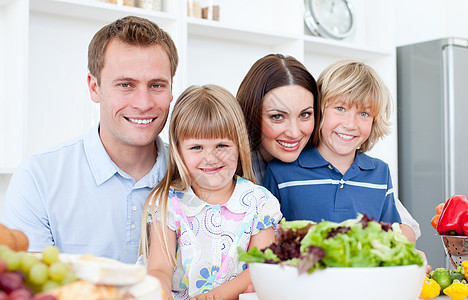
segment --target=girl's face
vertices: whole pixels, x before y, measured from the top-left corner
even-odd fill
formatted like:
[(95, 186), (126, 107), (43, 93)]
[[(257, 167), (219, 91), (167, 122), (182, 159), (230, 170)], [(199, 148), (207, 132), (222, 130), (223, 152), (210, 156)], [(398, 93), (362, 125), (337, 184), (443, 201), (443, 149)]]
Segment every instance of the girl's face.
[(197, 196), (206, 201), (206, 192), (220, 192), (230, 196), (231, 195), (234, 182), (233, 178), (237, 168), (239, 155), (238, 146), (231, 140), (227, 138), (221, 139), (187, 139), (182, 141), (179, 146), (180, 153), (192, 180), (192, 188)]
[(265, 161), (269, 163), (274, 157), (284, 162), (291, 162), (295, 161), (309, 140), (314, 128), (314, 98), (311, 92), (299, 85), (290, 85), (276, 88), (266, 94), (263, 101), (261, 129), (262, 135), (262, 140), (260, 148), (260, 153)]
[(323, 124), (320, 133), (321, 140), (317, 148), (320, 154), (327, 160), (332, 163), (338, 160), (343, 162), (343, 157), (349, 163), (354, 162), (355, 150), (367, 140), (371, 132), (373, 122), (373, 118), (370, 107), (359, 107), (356, 105), (351, 106), (345, 102), (336, 102), (330, 104), (325, 108), (323, 116)]

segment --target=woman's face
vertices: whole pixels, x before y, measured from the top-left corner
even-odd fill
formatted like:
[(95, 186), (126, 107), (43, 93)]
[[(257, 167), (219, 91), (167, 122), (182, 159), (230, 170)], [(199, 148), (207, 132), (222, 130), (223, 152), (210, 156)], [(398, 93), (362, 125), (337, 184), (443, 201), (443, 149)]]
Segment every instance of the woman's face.
[(262, 139), (259, 151), (265, 161), (269, 163), (274, 157), (284, 162), (291, 162), (295, 161), (309, 140), (314, 129), (314, 98), (312, 93), (308, 90), (298, 85), (290, 85), (276, 88), (266, 94), (263, 101), (261, 128), (261, 137)]

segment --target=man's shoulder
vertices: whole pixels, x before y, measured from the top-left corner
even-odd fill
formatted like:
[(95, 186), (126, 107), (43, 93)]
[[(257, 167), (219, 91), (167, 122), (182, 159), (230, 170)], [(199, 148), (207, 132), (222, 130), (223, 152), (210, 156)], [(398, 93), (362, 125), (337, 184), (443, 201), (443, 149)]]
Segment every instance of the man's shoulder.
[(31, 155), (30, 158), (32, 160), (37, 160), (51, 158), (55, 158), (59, 156), (68, 155), (74, 152), (80, 152), (84, 151), (84, 137), (77, 137), (79, 138), (74, 138), (61, 143), (55, 145), (35, 154)]
[(83, 138), (81, 137), (79, 138), (75, 138), (59, 144), (53, 146), (38, 153), (32, 155), (27, 158), (19, 165), (17, 169), (19, 170), (21, 169), (48, 168), (56, 167), (59, 163), (66, 162), (71, 163), (76, 160), (77, 157), (81, 157), (85, 156)]

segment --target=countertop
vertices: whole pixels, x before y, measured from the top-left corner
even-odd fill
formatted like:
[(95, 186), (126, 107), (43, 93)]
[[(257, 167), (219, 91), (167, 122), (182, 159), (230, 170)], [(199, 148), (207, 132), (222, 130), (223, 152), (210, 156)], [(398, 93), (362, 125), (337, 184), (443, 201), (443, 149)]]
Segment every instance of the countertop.
[[(242, 294), (239, 296), (239, 300), (259, 300), (259, 299), (255, 293), (245, 293), (247, 294)], [(446, 296), (439, 296), (435, 298), (432, 299), (435, 300), (452, 300), (450, 297)], [(421, 298), (418, 299), (422, 300)]]

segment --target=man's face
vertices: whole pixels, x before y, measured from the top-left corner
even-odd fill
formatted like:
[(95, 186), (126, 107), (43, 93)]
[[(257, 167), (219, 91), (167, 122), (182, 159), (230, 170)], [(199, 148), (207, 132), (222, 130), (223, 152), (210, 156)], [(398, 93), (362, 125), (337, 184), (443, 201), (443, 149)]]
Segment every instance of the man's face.
[(164, 49), (158, 45), (141, 47), (125, 44), (115, 38), (109, 43), (105, 52), (104, 66), (101, 72), (101, 81), (99, 86), (94, 75), (88, 74), (88, 83), (93, 101), (100, 104), (100, 136), (106, 149), (121, 150), (131, 147), (139, 147), (152, 146), (155, 139), (164, 127), (167, 119), (172, 98), (172, 87), (171, 68), (169, 58)]

